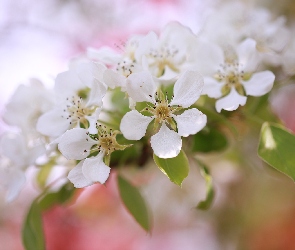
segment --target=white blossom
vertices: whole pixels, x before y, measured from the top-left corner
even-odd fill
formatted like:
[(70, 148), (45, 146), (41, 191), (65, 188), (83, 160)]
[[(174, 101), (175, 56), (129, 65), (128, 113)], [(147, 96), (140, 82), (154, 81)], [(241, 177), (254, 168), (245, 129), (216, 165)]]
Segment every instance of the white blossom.
[(5, 107), (5, 111), (3, 115), (3, 120), (9, 125), (16, 126), (20, 128), (22, 132), (28, 136), (37, 137), (41, 135), (36, 131), (36, 124), (39, 117), (53, 107), (54, 103), (53, 93), (50, 90), (46, 89), (40, 81), (36, 79), (30, 79), (29, 84), (27, 85), (20, 84), (16, 90)]
[(56, 106), (41, 116), (38, 121), (37, 126), (37, 130), (42, 134), (53, 137), (57, 137), (63, 134), (68, 129), (81, 126), (87, 127), (91, 130), (95, 130), (95, 125), (102, 106), (102, 99), (106, 92), (106, 86), (101, 82), (102, 78), (102, 74), (106, 68), (103, 64), (90, 63), (88, 64), (82, 64), (71, 70), (61, 73), (57, 76), (55, 84)]
[[(82, 160), (79, 164), (70, 171), (68, 177), (75, 187), (80, 188), (88, 186), (98, 182), (102, 184), (107, 180), (111, 169), (104, 163), (103, 158), (110, 155), (114, 150), (124, 150), (127, 146), (119, 145), (116, 140), (116, 135), (120, 132), (111, 130), (107, 131), (107, 129), (101, 126), (97, 126), (97, 134), (90, 134), (87, 130), (80, 128), (76, 128), (66, 131), (61, 137), (57, 139), (58, 147), (60, 151), (67, 159)], [(94, 153), (97, 155), (89, 157), (89, 155)]]
[[(185, 71), (176, 82), (174, 88), (174, 95), (172, 99), (169, 103), (167, 98), (161, 92), (157, 93), (157, 86), (150, 74), (146, 72), (138, 73), (131, 75), (127, 82), (127, 91), (131, 98), (138, 102), (149, 102), (148, 107), (144, 110), (151, 114), (151, 116), (145, 116), (136, 110), (132, 110), (125, 114), (121, 121), (120, 128), (125, 138), (132, 140), (140, 140), (145, 134), (149, 124), (154, 118), (156, 126), (161, 125), (160, 129), (156, 134), (151, 137), (151, 145), (156, 156), (163, 158), (172, 158), (177, 156), (181, 150), (182, 144), (181, 136), (186, 136), (197, 133), (206, 125), (207, 117), (195, 108), (185, 110), (181, 115), (175, 114), (184, 108), (188, 108), (197, 101), (202, 91), (203, 83), (202, 77), (196, 71)], [(176, 128), (175, 121), (177, 125), (177, 133)], [(168, 128), (167, 125), (171, 127), (172, 129)]]
[(210, 97), (219, 99), (216, 103), (216, 109), (219, 113), (222, 109), (230, 111), (237, 109), (241, 104), (241, 106), (245, 105), (247, 99), (246, 95), (257, 96), (261, 96), (270, 91), (273, 86), (275, 75), (270, 71), (255, 72), (259, 62), (259, 56), (256, 50), (256, 42), (251, 39), (247, 39), (237, 46), (236, 49), (230, 46), (222, 49), (222, 48), (209, 42), (205, 42), (197, 48), (195, 52), (199, 59), (196, 63), (196, 67), (204, 74), (204, 85), (203, 94), (206, 94)]
[(32, 146), (28, 140), (21, 134), (10, 133), (6, 133), (1, 136), (0, 145), (1, 156), (0, 159), (1, 166), (0, 167), (0, 185), (6, 192), (6, 201), (9, 202), (16, 198), (18, 194), (23, 186), (25, 182), (25, 172), (28, 167), (34, 165), (37, 158), (45, 153), (45, 148), (43, 144), (35, 145)]

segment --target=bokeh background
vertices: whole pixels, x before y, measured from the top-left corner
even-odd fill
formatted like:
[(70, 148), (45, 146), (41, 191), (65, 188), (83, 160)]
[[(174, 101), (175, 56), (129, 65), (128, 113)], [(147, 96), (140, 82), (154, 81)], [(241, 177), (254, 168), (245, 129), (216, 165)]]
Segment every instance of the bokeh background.
[[(154, 228), (150, 235), (143, 231), (126, 211), (119, 198), (114, 172), (106, 186), (94, 185), (76, 193), (70, 205), (64, 206), (57, 206), (44, 213), (44, 227), (48, 250), (134, 250), (202, 250), (235, 249), (268, 250), (295, 249), (295, 186), (292, 180), (276, 172), (258, 159), (255, 148), (248, 147), (257, 139), (258, 131), (253, 135), (240, 143), (240, 152), (247, 157), (231, 156), (241, 159), (234, 162), (221, 159), (229, 152), (213, 153), (208, 156), (202, 156), (209, 166), (213, 177), (216, 196), (213, 205), (209, 211), (199, 211), (195, 209), (196, 204), (205, 197), (205, 183), (201, 176), (197, 167), (192, 164), (190, 174), (181, 189), (173, 184), (152, 164), (140, 169), (126, 168), (127, 176), (132, 177), (133, 183), (142, 185), (142, 190), (153, 214)], [(83, 57), (88, 46), (97, 47), (105, 45), (115, 48), (121, 45), (133, 33), (145, 34), (150, 30), (160, 31), (168, 21), (177, 20), (197, 32), (210, 14), (211, 8), (223, 2), (215, 0), (119, 0), (50, 0), (45, 1), (23, 0), (16, 1), (0, 0), (0, 115), (15, 89), (22, 83), (26, 84), (30, 78), (39, 78), (47, 87), (53, 87), (56, 74), (66, 70), (70, 59)], [(30, 203), (38, 193), (36, 186), (33, 181), (28, 181), (17, 200), (7, 204), (0, 200), (0, 250), (16, 250), (23, 249), (20, 235), (21, 225)], [(295, 89), (290, 87), (273, 94), (273, 109), (287, 126), (295, 132)], [(292, 25), (295, 9), (294, 0), (270, 1), (246, 1), (250, 5), (264, 6), (272, 10), (275, 15), (285, 14), (288, 18), (288, 25)], [(4, 123), (0, 121), (0, 135), (8, 128)], [(28, 179), (33, 174), (29, 170)]]

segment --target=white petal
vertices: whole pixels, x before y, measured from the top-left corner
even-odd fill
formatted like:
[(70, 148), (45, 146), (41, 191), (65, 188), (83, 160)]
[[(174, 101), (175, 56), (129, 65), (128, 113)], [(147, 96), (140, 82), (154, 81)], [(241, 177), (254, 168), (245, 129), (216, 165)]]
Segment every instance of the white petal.
[(222, 95), (222, 91), (221, 91), (223, 84), (219, 82), (213, 78), (211, 77), (204, 77), (204, 87), (202, 93), (203, 94), (207, 94), (209, 97), (214, 98), (220, 98)]
[(222, 49), (218, 46), (213, 43), (206, 41), (199, 41), (199, 43), (194, 46), (190, 54), (189, 55), (189, 59), (195, 65), (195, 69), (205, 76), (212, 76), (220, 68), (220, 64), (224, 64), (224, 53)]
[(101, 82), (95, 79), (94, 79), (92, 83), (90, 94), (88, 102), (86, 106), (88, 107), (95, 106), (102, 106), (102, 99), (106, 93), (107, 89), (105, 85)]
[(73, 183), (76, 188), (81, 188), (92, 185), (93, 183), (93, 182), (85, 177), (82, 172), (82, 166), (84, 162), (84, 160), (80, 162), (79, 163), (79, 164), (72, 169), (69, 173), (68, 175), (68, 179)]
[(161, 158), (172, 158), (177, 156), (180, 152), (182, 145), (182, 141), (180, 135), (178, 135), (175, 131), (171, 130), (163, 123), (158, 133), (152, 136), (151, 139), (151, 147), (152, 147), (155, 154), (156, 155)]
[(5, 202), (10, 202), (14, 200), (18, 195), (26, 181), (25, 173), (21, 170), (17, 168), (12, 166), (7, 166), (9, 167), (0, 168), (0, 184), (6, 191)]
[(176, 72), (170, 69), (170, 67), (166, 66), (165, 65), (165, 70), (163, 75), (157, 79), (159, 80), (161, 84), (166, 85), (170, 84), (174, 82), (175, 82), (177, 75), (178, 77), (178, 72)]
[(145, 135), (147, 128), (148, 124), (154, 119), (151, 117), (145, 116), (141, 114), (136, 110), (133, 110), (125, 114), (121, 121), (120, 128), (120, 130), (126, 139), (133, 140), (139, 140)]
[(256, 49), (256, 42), (252, 39), (249, 38), (245, 40), (237, 47), (237, 53), (238, 59), (242, 69), (246, 72), (251, 72), (255, 71), (258, 65), (259, 61), (259, 55)]
[(11, 133), (6, 133), (1, 136), (0, 144), (1, 152), (1, 153), (7, 157), (14, 163), (20, 167), (24, 166), (26, 164), (27, 158), (26, 160), (27, 152), (27, 143), (25, 139), (22, 135)]
[(154, 97), (157, 87), (155, 82), (154, 82), (153, 78), (150, 73), (146, 72), (138, 72), (140, 73), (135, 73), (130, 75), (127, 79), (126, 84), (126, 89), (128, 94), (133, 100), (137, 102), (141, 102), (145, 101), (154, 103), (155, 102)]
[(94, 66), (92, 62), (88, 63), (81, 63), (75, 66), (74, 69), (74, 70), (77, 75), (77, 76), (80, 80), (80, 81), (84, 83), (84, 85), (90, 88), (94, 79), (93, 72), (93, 70)]
[(170, 105), (179, 105), (185, 108), (189, 107), (197, 101), (202, 91), (204, 83), (203, 80), (202, 76), (198, 73), (196, 71), (188, 70), (182, 74), (176, 82), (174, 86), (174, 97), (171, 102)]
[(103, 79), (106, 85), (113, 89), (113, 88), (118, 87), (125, 86), (126, 78), (126, 77), (122, 75), (111, 69), (108, 69), (104, 72)]
[(88, 132), (84, 129), (80, 128), (75, 128), (65, 132), (60, 138), (59, 141), (58, 148), (63, 155), (68, 159), (72, 159), (79, 160), (86, 158), (89, 154), (89, 152), (90, 148), (94, 145), (98, 143), (97, 142), (89, 137), (90, 136), (85, 133)]
[(256, 73), (252, 75), (252, 76), (248, 81), (244, 81), (243, 84), (244, 87), (247, 95), (256, 96), (261, 96), (269, 92), (272, 88), (274, 83), (275, 77), (275, 75), (270, 71), (264, 71), (262, 72)]
[(142, 56), (144, 56), (151, 52), (151, 49), (156, 49), (158, 45), (158, 37), (156, 33), (152, 31), (145, 36), (141, 39), (139, 41), (139, 45), (136, 51), (135, 52), (135, 56), (136, 60), (140, 62), (142, 58)]
[(232, 88), (230, 93), (226, 96), (216, 101), (216, 109), (219, 113), (223, 109), (229, 111), (231, 111), (236, 110), (239, 106), (240, 104), (241, 106), (245, 105), (247, 98), (247, 97), (239, 95), (236, 90), (235, 88)]
[(70, 121), (68, 120), (64, 117), (62, 117), (63, 113), (59, 111), (61, 110), (57, 108), (47, 112), (40, 116), (37, 122), (36, 128), (38, 132), (42, 133), (41, 134), (53, 137), (57, 137), (63, 134), (70, 126)]
[(89, 124), (88, 132), (91, 134), (95, 134), (97, 133), (97, 129), (96, 127), (97, 121), (99, 117), (100, 113), (102, 109), (103, 108), (97, 108), (94, 113), (90, 116), (87, 116), (86, 119), (88, 120)]
[(202, 129), (203, 129), (207, 122), (207, 116), (195, 108), (187, 110), (186, 110), (180, 115), (174, 115), (173, 117), (177, 123), (178, 133), (181, 136), (187, 137), (187, 136), (195, 134), (201, 130)]
[(110, 167), (109, 167), (103, 162), (103, 158), (104, 154), (102, 153), (101, 153), (95, 157), (89, 158), (86, 159), (83, 164), (82, 169), (83, 174), (85, 177), (93, 182), (98, 182), (102, 184), (108, 179), (110, 172)]
[(102, 61), (104, 63), (113, 65), (120, 61), (122, 56), (112, 49), (108, 47), (101, 47), (100, 49), (90, 48), (87, 49), (87, 56), (91, 59)]
[(65, 99), (68, 97), (72, 96), (78, 91), (87, 87), (83, 81), (82, 81), (74, 70), (71, 70), (64, 72), (57, 75), (55, 83), (55, 87), (54, 87), (56, 95), (61, 99)]

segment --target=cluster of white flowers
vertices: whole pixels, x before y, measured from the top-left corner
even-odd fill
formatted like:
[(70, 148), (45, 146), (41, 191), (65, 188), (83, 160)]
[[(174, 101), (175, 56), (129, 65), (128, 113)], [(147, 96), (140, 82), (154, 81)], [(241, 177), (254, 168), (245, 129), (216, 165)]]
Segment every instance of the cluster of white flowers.
[[(240, 3), (231, 3), (212, 13), (199, 33), (195, 34), (188, 28), (177, 22), (169, 23), (158, 36), (154, 31), (144, 35), (133, 35), (119, 52), (106, 46), (99, 49), (89, 48), (87, 52), (88, 62), (74, 63), (67, 72), (61, 73), (56, 77), (54, 91), (45, 89), (39, 81), (33, 80), (29, 86), (20, 86), (7, 105), (3, 118), (6, 123), (19, 128), (18, 134), (3, 134), (1, 141), (2, 160), (6, 162), (0, 170), (0, 179), (6, 179), (2, 183), (9, 189), (7, 198), (11, 200), (19, 191), (24, 181), (24, 172), (27, 167), (35, 164), (38, 157), (46, 155), (49, 161), (53, 155), (79, 161), (76, 167), (69, 172), (68, 179), (78, 188), (85, 187), (97, 182), (104, 183), (107, 179), (111, 170), (109, 166), (111, 153), (117, 150), (122, 150), (146, 136), (155, 155), (161, 158), (172, 158), (177, 156), (182, 148), (182, 137), (196, 134), (206, 126), (207, 116), (197, 109), (195, 105), (201, 95), (216, 99), (215, 108), (217, 112), (235, 110), (246, 104), (247, 96), (262, 96), (271, 90), (276, 76), (266, 68), (282, 66), (286, 74), (295, 74), (295, 70), (285, 65), (286, 58), (292, 62), (287, 65), (295, 65), (295, 59), (289, 55), (288, 48), (292, 49), (295, 45), (291, 41), (290, 31), (285, 25), (283, 17), (274, 18), (269, 11), (262, 9), (251, 9)], [(129, 110), (121, 114), (122, 110), (116, 114), (121, 117), (119, 123), (115, 127), (107, 126), (116, 110), (109, 112), (111, 108), (107, 101), (107, 94), (115, 89), (122, 91), (129, 102)], [(132, 142), (120, 146), (116, 137), (120, 134)], [(173, 94), (166, 92), (167, 89), (173, 90)], [(148, 126), (153, 120), (154, 127)]]

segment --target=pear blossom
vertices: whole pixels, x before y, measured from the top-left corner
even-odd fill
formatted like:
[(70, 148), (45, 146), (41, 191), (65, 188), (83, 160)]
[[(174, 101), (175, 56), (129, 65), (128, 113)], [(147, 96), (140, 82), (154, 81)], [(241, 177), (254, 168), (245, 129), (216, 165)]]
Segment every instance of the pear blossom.
[[(110, 167), (103, 162), (104, 157), (109, 157), (112, 152), (116, 150), (122, 150), (129, 146), (123, 145), (119, 145), (116, 140), (116, 135), (120, 132), (111, 130), (107, 131), (106, 128), (100, 125), (96, 127), (97, 129), (97, 134), (90, 134), (89, 131), (81, 128), (74, 128), (65, 132), (61, 137), (57, 139), (58, 148), (63, 155), (68, 159), (81, 160), (76, 167), (75, 167), (69, 172), (68, 179), (73, 183), (76, 188), (82, 188), (98, 182), (102, 184), (107, 180), (110, 173)], [(96, 156), (88, 157), (91, 155), (96, 154)]]
[(53, 93), (49, 90), (45, 88), (43, 84), (37, 79), (30, 79), (28, 85), (20, 84), (16, 90), (5, 107), (5, 111), (3, 115), (3, 120), (9, 125), (16, 126), (21, 129), (22, 132), (28, 136), (37, 137), (41, 135), (36, 131), (36, 124), (39, 117), (53, 107), (54, 103)]
[[(237, 46), (236, 49), (230, 46), (224, 49), (216, 45), (209, 42), (204, 42), (204, 44), (199, 46), (196, 53), (199, 59), (196, 63), (196, 66), (204, 76), (204, 88), (202, 94), (206, 94), (210, 97), (218, 99), (215, 106), (217, 111), (219, 112), (223, 109), (229, 111), (235, 110), (240, 106), (246, 105), (247, 95), (254, 96), (261, 96), (270, 91), (273, 85), (275, 77), (271, 71), (267, 71), (255, 72), (259, 62), (259, 56), (256, 50), (256, 42), (251, 39), (247, 39)], [(206, 60), (205, 64), (202, 60)]]
[[(137, 102), (146, 102), (151, 103), (143, 110), (151, 114), (151, 116), (145, 116), (136, 110), (128, 111), (121, 120), (120, 129), (126, 139), (133, 140), (140, 140), (145, 134), (150, 121), (155, 120), (155, 129), (160, 125), (159, 131), (151, 137), (151, 145), (156, 156), (163, 158), (172, 158), (177, 156), (181, 150), (182, 144), (181, 136), (187, 137), (200, 131), (206, 125), (207, 117), (196, 108), (185, 110), (181, 115), (176, 115), (180, 110), (188, 108), (197, 101), (202, 91), (203, 83), (202, 77), (195, 71), (187, 71), (179, 77), (174, 86), (174, 95), (170, 103), (167, 97), (165, 98), (162, 92), (157, 93), (157, 86), (153, 79), (152, 75), (146, 72), (136, 73), (129, 77), (127, 83), (127, 91), (131, 98)], [(171, 130), (168, 126), (172, 128)]]
[(102, 82), (102, 74), (106, 68), (104, 65), (95, 63), (90, 63), (86, 64), (82, 64), (73, 69), (59, 74), (56, 79), (55, 85), (56, 105), (55, 107), (44, 114), (40, 117), (37, 123), (37, 130), (42, 134), (53, 137), (57, 137), (63, 134), (68, 129), (81, 126), (85, 127), (89, 127), (90, 130), (94, 130), (96, 122), (102, 106), (102, 99), (106, 92), (107, 88)]
[(0, 161), (1, 165), (0, 170), (0, 185), (6, 192), (6, 201), (9, 202), (15, 199), (23, 186), (26, 180), (25, 176), (25, 172), (28, 167), (35, 164), (37, 158), (45, 153), (45, 148), (42, 143), (31, 145), (31, 141), (29, 141), (21, 134), (10, 133), (6, 133), (1, 136), (0, 144), (0, 148), (1, 154)]
[(191, 47), (195, 42), (195, 36), (189, 28), (184, 26), (177, 22), (170, 22), (164, 29), (159, 36), (154, 32), (150, 32), (144, 37), (140, 40), (137, 51), (136, 56), (137, 60), (142, 62), (144, 68), (148, 70), (151, 74), (159, 79), (163, 83), (171, 83), (172, 80), (175, 80), (178, 75), (182, 72), (186, 70), (190, 66), (186, 63)]
[(135, 72), (139, 72), (143, 70), (141, 63), (141, 61), (137, 61), (135, 56), (137, 48), (138, 48), (139, 42), (142, 36), (138, 35), (133, 35), (124, 45), (123, 43), (123, 48), (120, 47), (121, 50), (118, 52), (108, 47), (103, 47), (99, 49), (89, 48), (87, 52), (89, 58), (103, 63), (108, 65), (110, 68), (106, 69), (103, 75), (103, 81), (109, 88), (121, 87), (123, 91), (125, 91), (126, 79), (128, 76)]

